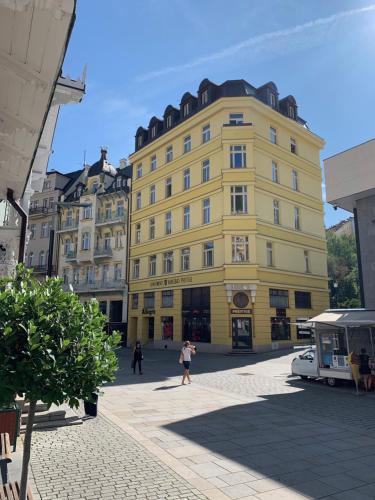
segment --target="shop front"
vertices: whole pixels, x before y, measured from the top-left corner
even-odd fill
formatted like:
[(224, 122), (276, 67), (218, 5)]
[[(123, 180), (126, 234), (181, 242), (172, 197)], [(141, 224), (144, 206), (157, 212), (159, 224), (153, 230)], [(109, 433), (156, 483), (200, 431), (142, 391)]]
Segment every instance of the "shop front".
[(210, 295), (210, 287), (199, 287), (195, 288), (182, 289), (182, 327), (183, 339), (184, 341), (188, 340), (192, 342), (211, 343), (211, 318)]

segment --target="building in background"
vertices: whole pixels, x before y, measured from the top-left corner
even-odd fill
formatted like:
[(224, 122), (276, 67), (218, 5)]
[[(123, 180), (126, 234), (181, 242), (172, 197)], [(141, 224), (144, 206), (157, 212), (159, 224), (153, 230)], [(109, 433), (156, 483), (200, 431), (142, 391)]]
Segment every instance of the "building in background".
[(345, 235), (350, 236), (355, 234), (354, 221), (354, 217), (350, 217), (344, 220), (343, 220), (327, 229), (327, 232), (329, 232), (336, 235), (336, 236), (340, 236)]
[(128, 337), (132, 343), (136, 338), (162, 346), (180, 347), (182, 340), (190, 340), (206, 350), (252, 349), (258, 351), (282, 347), (306, 338), (306, 331), (296, 325), (328, 307), (326, 244), (324, 228), (319, 153), (325, 142), (309, 130), (298, 114), (296, 101), (291, 95), (279, 100), (277, 88), (272, 82), (256, 88), (243, 80), (230, 80), (218, 86), (206, 79), (201, 82), (197, 96), (185, 92), (178, 108), (168, 105), (162, 119), (152, 117), (147, 128), (140, 127), (136, 132), (135, 151), (131, 156), (133, 169), (131, 218), (129, 332)]
[(83, 302), (96, 298), (103, 313), (107, 315), (110, 327), (118, 329), (125, 333), (127, 320), (127, 243), (128, 235), (127, 224), (129, 209), (129, 199), (131, 168), (122, 160), (119, 168), (115, 168), (107, 159), (107, 150), (102, 147), (100, 160), (90, 166), (85, 166), (79, 174), (73, 173), (75, 178), (64, 190), (64, 194), (61, 198), (58, 234), (58, 275), (62, 277), (66, 288), (70, 287), (79, 294)]
[[(48, 172), (44, 177), (44, 181), (42, 185), (42, 189), (35, 191), (30, 200), (28, 224), (28, 240), (25, 257), (25, 262), (27, 267), (32, 268), (35, 274), (40, 277), (45, 277), (47, 274), (56, 275), (57, 271), (58, 247), (56, 243), (59, 220), (59, 214), (58, 205), (64, 193), (74, 182), (78, 176), (82, 173), (82, 169), (77, 171), (65, 174), (55, 171)], [(51, 260), (48, 258), (51, 251)]]
[(46, 2), (31, 0), (27, 2), (0, 2), (0, 89), (0, 237), (0, 275), (7, 275), (13, 270), (17, 261), (23, 261), (26, 241), (27, 215), (29, 200), (33, 190), (45, 173), (58, 112), (60, 105), (67, 102), (80, 102), (84, 91), (84, 82), (61, 77), (61, 69), (75, 18), (75, 0), (50, 0)]
[(327, 202), (334, 206), (338, 207), (353, 213), (358, 257), (358, 271), (362, 306), (368, 309), (375, 309), (375, 178), (374, 169), (375, 147), (375, 139), (366, 142), (324, 160)]

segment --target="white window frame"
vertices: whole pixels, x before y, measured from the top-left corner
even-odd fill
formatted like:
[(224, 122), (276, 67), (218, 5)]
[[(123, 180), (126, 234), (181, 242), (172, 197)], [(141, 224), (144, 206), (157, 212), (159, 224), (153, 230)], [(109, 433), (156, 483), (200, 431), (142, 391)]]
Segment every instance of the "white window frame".
[(157, 166), (157, 159), (156, 155), (152, 155), (154, 156), (151, 156), (150, 163), (150, 170), (151, 172), (156, 170)]
[(140, 259), (134, 259), (133, 262), (133, 279), (139, 279), (140, 275)]
[(190, 269), (190, 248), (188, 247), (181, 249), (181, 271), (189, 271)]
[(142, 205), (142, 198), (141, 191), (140, 191), (136, 193), (136, 210), (141, 209)]
[(167, 128), (171, 128), (172, 124), (172, 116), (170, 113), (166, 118), (166, 126)]
[(149, 256), (149, 277), (156, 276), (156, 269), (157, 261), (157, 257), (154, 253), (154, 255)]
[(154, 204), (156, 201), (156, 188), (155, 184), (150, 186), (150, 197), (149, 195), (150, 200), (150, 204)]
[(273, 202), (273, 214), (274, 224), (280, 225), (280, 206), (279, 201), (274, 199)]
[(183, 172), (183, 190), (187, 190), (190, 189), (190, 168), (186, 168)]
[(168, 198), (172, 196), (172, 177), (167, 177), (165, 181), (165, 198)]
[(278, 166), (277, 162), (273, 161), (272, 162), (272, 181), (276, 183), (279, 183), (279, 175)]
[(190, 228), (190, 206), (188, 205), (183, 208), (183, 230), (191, 229)]
[(296, 154), (297, 154), (297, 145), (296, 140), (292, 137), (290, 137), (290, 149), (291, 153)]
[(203, 244), (203, 267), (207, 268), (209, 267), (213, 267), (214, 265), (214, 241), (210, 241)]
[(188, 102), (183, 105), (183, 116), (185, 117), (189, 115), (190, 113), (190, 102)]
[(269, 139), (271, 143), (276, 145), (277, 143), (277, 129), (274, 127), (270, 126), (269, 131)]
[(244, 123), (244, 113), (234, 112), (229, 114), (229, 124), (232, 125), (239, 125)]
[(190, 152), (191, 150), (191, 135), (187, 135), (189, 136), (184, 137), (183, 142), (183, 152), (184, 154)]
[(275, 109), (276, 107), (276, 96), (274, 92), (270, 92), (269, 94), (270, 100), (270, 106)]
[(172, 232), (172, 213), (171, 211), (167, 211), (165, 215), (165, 233), (166, 235), (170, 235)]
[(201, 97), (201, 104), (204, 105), (208, 103), (208, 89), (206, 89), (202, 92)]
[(305, 273), (311, 273), (310, 259), (310, 255), (308, 250), (304, 250), (305, 269)]
[(249, 240), (248, 236), (244, 235), (238, 236), (232, 236), (232, 263), (249, 262)]
[(90, 250), (91, 246), (91, 233), (86, 231), (82, 233), (82, 245), (81, 249), (84, 250)]
[(83, 219), (91, 219), (92, 217), (92, 206), (91, 204), (83, 208)]
[(137, 165), (137, 178), (141, 178), (142, 176), (143, 166), (142, 168), (142, 163), (141, 163)]
[(292, 188), (294, 191), (298, 191), (298, 173), (294, 168), (292, 171)]
[(209, 159), (205, 159), (202, 163), (202, 182), (208, 182), (210, 179), (210, 161)]
[(171, 145), (166, 148), (166, 163), (173, 161), (173, 146)]
[[(241, 185), (231, 186), (231, 214), (248, 214), (248, 205), (247, 186)], [(239, 205), (242, 205), (243, 209), (237, 209), (237, 201), (240, 200)]]
[(149, 239), (151, 240), (155, 239), (155, 218), (153, 217), (149, 219)]
[(211, 209), (210, 202), (210, 198), (207, 198), (202, 201), (202, 202), (203, 224), (209, 224), (210, 222), (210, 207)]
[(235, 145), (231, 145), (230, 148), (230, 168), (235, 169), (242, 168), (246, 168), (247, 164), (246, 159), (247, 161), (246, 154), (246, 145), (241, 145), (237, 144)]
[(211, 124), (207, 124), (202, 127), (202, 142), (203, 144), (209, 142), (211, 138), (210, 125)]
[(141, 242), (141, 224), (139, 223), (137, 223), (135, 227), (135, 243), (138, 244)]
[(299, 207), (294, 207), (294, 226), (295, 230), (301, 230), (300, 212), (300, 211)]
[(173, 251), (168, 251), (163, 254), (163, 272), (164, 274), (168, 274), (173, 273)]
[(122, 278), (122, 264), (120, 263), (116, 263), (114, 267), (114, 280), (117, 281), (121, 280)]
[(266, 242), (266, 254), (267, 266), (270, 267), (274, 267), (273, 245), (273, 243), (271, 242)]

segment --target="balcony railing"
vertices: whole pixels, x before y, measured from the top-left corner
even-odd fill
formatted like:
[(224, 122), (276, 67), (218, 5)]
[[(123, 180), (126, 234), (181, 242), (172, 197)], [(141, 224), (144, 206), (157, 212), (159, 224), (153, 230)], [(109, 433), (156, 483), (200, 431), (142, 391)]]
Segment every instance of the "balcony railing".
[[(48, 265), (46, 263), (45, 265), (41, 265), (27, 266), (28, 268), (32, 270), (33, 273), (43, 274), (47, 274), (48, 269)], [(54, 266), (53, 265), (51, 270), (53, 275), (56, 271), (56, 267)]]
[(117, 214), (117, 212), (112, 212), (107, 214), (101, 215), (102, 216), (96, 218), (96, 224), (108, 224), (120, 222), (125, 222), (126, 220), (126, 213), (121, 214)]
[[(73, 287), (73, 291), (79, 293), (91, 292), (95, 291), (108, 290), (121, 290), (126, 288), (126, 284), (125, 279), (119, 279), (117, 280), (101, 280), (93, 281), (89, 283), (85, 282), (73, 283), (71, 285)], [(63, 287), (66, 291), (70, 288), (70, 284), (65, 283)]]
[(59, 226), (59, 231), (66, 231), (73, 230), (78, 228), (78, 220), (75, 219), (73, 220), (74, 219), (70, 220), (62, 221)]
[(30, 207), (29, 210), (29, 216), (35, 215), (46, 214), (50, 214), (55, 213), (57, 212), (56, 207), (47, 207), (41, 206), (43, 207)]
[(113, 255), (112, 248), (110, 247), (100, 247), (94, 249), (94, 258), (109, 257)]

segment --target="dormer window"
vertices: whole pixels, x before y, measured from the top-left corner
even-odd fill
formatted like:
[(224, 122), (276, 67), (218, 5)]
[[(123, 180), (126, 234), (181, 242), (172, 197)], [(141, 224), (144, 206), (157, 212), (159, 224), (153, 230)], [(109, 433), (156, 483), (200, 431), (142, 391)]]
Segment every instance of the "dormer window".
[(208, 103), (208, 91), (207, 89), (203, 91), (201, 97), (201, 104), (204, 105)]
[(98, 182), (94, 182), (92, 186), (92, 192), (95, 193), (96, 193), (99, 187), (99, 186)]
[(166, 121), (166, 127), (169, 128), (172, 126), (172, 115), (168, 115), (170, 116), (167, 116)]
[(187, 103), (183, 106), (183, 116), (185, 117), (189, 115), (190, 111), (190, 104), (189, 102)]
[(122, 181), (121, 177), (118, 177), (116, 183), (117, 188), (120, 188), (121, 186), (121, 179)]
[(289, 106), (288, 110), (288, 114), (291, 119), (295, 119), (295, 111), (293, 106)]
[(138, 136), (137, 141), (138, 148), (139, 147), (141, 147), (143, 143), (143, 139), (142, 136)]
[(154, 125), (151, 129), (151, 138), (155, 138), (156, 134), (156, 126)]
[(275, 93), (271, 92), (270, 93), (269, 95), (270, 99), (270, 105), (272, 108), (276, 108), (276, 97)]

